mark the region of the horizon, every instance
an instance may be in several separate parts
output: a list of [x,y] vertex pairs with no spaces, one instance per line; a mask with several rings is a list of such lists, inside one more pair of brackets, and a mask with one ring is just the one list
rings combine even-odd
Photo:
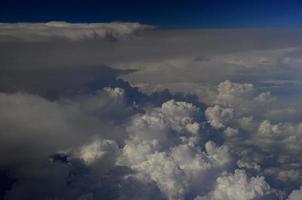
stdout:
[[74,0],[52,1],[48,0],[44,1],[34,0],[27,1],[11,0],[5,0],[0,3],[0,22],[36,22],[59,21],[66,21],[72,23],[83,22],[87,23],[121,21],[136,22],[157,25],[164,29],[175,28],[179,28],[183,29],[190,28],[226,28],[263,27],[302,27],[302,1],[298,0],[280,1],[260,1],[220,0],[212,1],[208,0],[198,1],[193,0],[189,1],[182,1],[142,2],[137,0],[118,2],[120,1],[99,1],[95,0],[89,1]]

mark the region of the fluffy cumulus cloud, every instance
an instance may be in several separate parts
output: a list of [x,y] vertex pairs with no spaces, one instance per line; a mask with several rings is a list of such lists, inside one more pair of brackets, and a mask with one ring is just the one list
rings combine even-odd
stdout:
[[221,101],[226,101],[233,102],[237,98],[247,98],[253,94],[255,89],[254,88],[252,84],[243,83],[245,84],[232,83],[232,82],[228,80],[221,83],[217,86],[218,94],[217,98],[223,100]]
[[216,105],[212,107],[208,107],[206,111],[205,112],[207,118],[209,122],[213,127],[217,128],[221,128],[225,126],[224,124],[230,121],[233,117],[234,113],[232,108],[223,108],[218,105]]
[[296,190],[293,191],[289,196],[287,200],[297,200],[301,199],[302,193],[302,189],[300,186],[300,189]]
[[264,177],[256,177],[248,178],[245,171],[240,170],[236,170],[233,174],[225,175],[217,178],[215,188],[208,196],[204,197],[199,197],[195,199],[198,200],[239,200],[246,199],[244,200],[262,199],[270,193],[270,186],[265,182]]
[[200,130],[200,125],[197,119],[199,112],[198,108],[189,103],[170,101],[166,102],[159,108],[153,109],[142,115],[135,116],[128,130],[130,135],[122,151],[121,162],[136,171],[135,177],[144,182],[154,181],[165,195],[169,199],[183,199],[188,195],[192,195],[198,193],[197,186],[198,185],[210,178],[210,173],[214,177],[231,162],[231,159],[227,147],[223,146],[219,147],[214,143],[210,141],[202,143],[200,137],[202,137]]
[[301,105],[301,52],[300,30],[283,30],[158,30],[148,31],[152,26],[135,23],[107,23],[75,24],[63,22],[23,23],[0,24],[0,199],[12,200],[17,199],[82,199],[196,200],[301,200],[302,171],[301,146],[302,138]]

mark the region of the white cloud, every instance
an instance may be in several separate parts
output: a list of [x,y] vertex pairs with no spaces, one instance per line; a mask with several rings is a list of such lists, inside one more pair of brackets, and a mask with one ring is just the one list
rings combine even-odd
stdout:
[[[153,139],[157,140],[164,145],[168,144],[175,141],[170,141],[170,136],[176,134],[178,137],[183,136],[188,139],[194,139],[198,138],[198,134],[200,126],[196,120],[201,114],[198,108],[189,103],[183,102],[177,102],[171,99],[170,101],[163,103],[160,108],[155,108],[150,110],[145,114],[136,116],[133,120],[132,124],[128,128],[128,132],[135,134],[135,136],[140,138],[149,140]],[[178,140],[182,138],[175,138]]]
[[292,191],[287,200],[301,200],[302,194],[302,187],[300,187],[300,189]]
[[[196,190],[198,185],[210,177],[214,180],[211,176],[215,176],[220,171],[226,168],[231,162],[231,158],[228,151],[228,148],[224,146],[218,147],[212,142],[208,142],[204,144],[200,144],[199,139],[200,135],[198,122],[195,120],[199,110],[191,104],[183,102],[177,102],[172,100],[162,104],[161,108],[154,108],[141,115],[135,117],[128,129],[130,136],[122,150],[122,154],[119,160],[119,164],[125,165],[130,167],[138,173],[134,177],[144,182],[155,182],[168,199],[184,199],[188,193],[199,194],[201,191]],[[204,146],[206,152],[201,152],[199,145]]]
[[246,115],[250,115],[255,116],[258,118],[265,117],[267,113],[281,105],[275,104],[277,99],[276,97],[272,95],[270,91],[258,92],[257,88],[251,83],[238,83],[227,80],[218,84],[216,90],[216,94],[211,97],[211,102],[208,104],[214,105],[218,105],[231,108],[234,110],[234,114],[236,114],[236,118],[241,117],[246,117]]
[[238,129],[235,129],[231,127],[227,127],[224,131],[224,134],[229,137],[237,136],[239,133]]
[[249,178],[244,171],[240,170],[235,170],[234,174],[228,174],[217,178],[215,188],[209,195],[202,197],[197,198],[194,200],[252,200],[261,199],[270,193],[270,186],[265,182],[264,177],[253,177]]
[[302,133],[302,124],[300,123],[296,124],[292,123],[285,123],[287,122],[274,124],[267,120],[263,120],[259,126],[258,132],[265,140],[265,138],[278,141],[279,139],[279,143],[282,140],[287,142],[286,146],[287,145],[299,143],[301,141]]
[[235,98],[247,98],[254,94],[255,90],[253,85],[251,84],[242,84],[234,83],[230,81],[227,80],[227,81],[222,82],[217,86],[218,94],[217,98],[222,100],[229,101],[233,102]]
[[9,37],[13,37],[10,39],[19,39],[29,41],[38,41],[49,40],[53,38],[63,38],[72,40],[91,39],[121,39],[132,35],[139,31],[155,28],[153,26],[145,25],[137,23],[123,23],[119,22],[107,23],[77,23],[57,22],[53,22],[43,23],[0,23],[0,35],[3,39],[4,36]]
[[253,161],[247,160],[243,158],[239,160],[236,163],[239,168],[252,169],[257,170],[255,171],[260,171],[261,167],[260,165]]
[[261,103],[270,103],[276,100],[276,98],[272,96],[270,92],[262,92],[264,93],[260,93],[257,97],[256,95],[255,100]]
[[[89,165],[93,164],[99,160],[102,159],[104,159],[104,157],[108,157],[109,159],[114,160],[117,156],[119,152],[119,148],[115,141],[111,140],[106,140],[95,139],[92,143],[82,146],[79,151],[77,156],[81,159],[83,159],[85,163],[87,163]],[[107,160],[106,162],[108,163],[109,161]]]
[[278,179],[285,182],[288,181],[298,181],[302,176],[302,171],[298,169],[296,170],[294,169],[284,170],[280,169],[278,173],[277,178]]
[[226,124],[232,120],[234,116],[234,112],[232,108],[224,108],[218,105],[216,105],[212,107],[208,107],[205,112],[205,114],[207,118],[209,123],[215,128],[223,128]]

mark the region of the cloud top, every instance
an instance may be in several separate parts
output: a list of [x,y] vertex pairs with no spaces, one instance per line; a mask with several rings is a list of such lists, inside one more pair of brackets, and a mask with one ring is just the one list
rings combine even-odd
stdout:
[[29,41],[33,41],[37,40],[39,41],[48,40],[52,38],[63,38],[72,40],[93,39],[101,39],[116,40],[128,37],[142,30],[151,29],[155,28],[154,26],[137,23],[125,23],[121,22],[103,23],[73,23],[52,21],[45,23],[0,23],[0,36]]

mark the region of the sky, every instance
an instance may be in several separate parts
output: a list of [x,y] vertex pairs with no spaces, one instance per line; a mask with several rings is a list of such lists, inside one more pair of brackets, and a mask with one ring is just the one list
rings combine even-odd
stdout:
[[80,22],[98,22],[127,21],[158,25],[162,28],[228,28],[251,27],[301,27],[302,23],[302,0],[290,0],[286,1],[278,0],[268,0],[264,1],[258,0],[249,1],[235,0],[205,0],[197,1],[193,0],[185,1],[172,1],[168,0],[162,1],[142,1],[136,0],[118,1],[114,0],[110,1],[105,1],[91,0],[87,1],[81,0],[63,0],[59,1],[49,0],[42,1],[38,0],[18,1],[20,0],[2,0],[0,3],[0,22],[38,22],[57,21]]
[[0,2],[0,46],[0,200],[66,199],[85,200],[283,200],[301,200],[302,194],[302,49],[301,6],[299,1],[196,1],[158,2],[124,1],[120,2],[82,1],[11,1]]

